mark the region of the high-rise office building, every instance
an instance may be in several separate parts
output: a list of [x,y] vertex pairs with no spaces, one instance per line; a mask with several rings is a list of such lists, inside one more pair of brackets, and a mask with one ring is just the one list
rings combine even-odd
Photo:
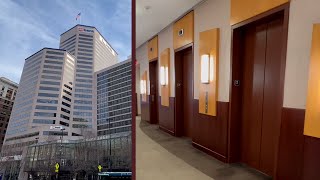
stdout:
[[118,62],[118,57],[116,52],[109,44],[95,27],[89,26],[80,25],[76,25],[61,35],[60,42],[60,49],[65,49],[76,57],[76,67],[74,87],[73,91],[74,97],[74,101],[72,106],[73,110],[73,121],[76,121],[80,123],[74,124],[75,128],[96,128],[96,124],[94,110],[92,105],[93,103],[93,80],[94,72],[98,71],[114,64]]
[[10,117],[16,94],[18,88],[18,84],[6,78],[2,77],[0,77],[0,149],[2,148],[3,140],[4,142],[5,135]]
[[69,137],[80,135],[79,131],[69,128],[72,125],[71,116],[72,91],[73,87],[75,64],[75,60],[74,56],[64,50],[58,49],[44,48],[26,59],[21,77],[20,83],[16,98],[5,139],[2,155],[22,155],[23,148],[28,145],[33,144],[39,141],[45,141],[51,139],[49,137],[60,136],[62,132],[52,129],[51,126],[60,125],[65,127],[64,136]]
[[96,97],[97,111],[97,126],[98,136],[105,135],[127,132],[131,132],[131,119],[132,115],[131,112],[132,100],[131,91],[132,93],[131,84],[132,83],[131,76],[131,60],[127,60],[122,62],[102,70],[101,70],[95,74],[95,83],[97,91]]

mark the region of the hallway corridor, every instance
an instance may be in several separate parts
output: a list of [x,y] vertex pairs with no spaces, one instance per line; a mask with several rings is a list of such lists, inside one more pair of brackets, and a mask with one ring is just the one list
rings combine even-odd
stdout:
[[223,163],[200,151],[192,147],[190,139],[178,138],[174,137],[160,130],[157,125],[153,125],[141,120],[139,116],[136,119],[137,126],[136,135],[136,160],[137,180],[175,180],[179,179],[188,180],[194,180],[198,179],[205,180],[258,180],[269,179],[257,172],[239,165],[231,165]]

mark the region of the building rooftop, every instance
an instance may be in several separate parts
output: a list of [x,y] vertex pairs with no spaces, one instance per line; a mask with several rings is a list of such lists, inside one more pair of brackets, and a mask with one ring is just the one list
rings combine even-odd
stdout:
[[4,77],[0,77],[0,80],[11,85],[16,87],[17,89],[19,85],[19,84],[10,80],[9,79]]
[[96,27],[92,26],[85,25],[81,24],[78,24],[74,26],[66,31],[59,36],[61,36],[74,28],[78,26],[86,27],[90,28],[94,28],[103,38],[115,52],[118,56],[118,54],[116,50],[115,50],[107,40],[99,31]]

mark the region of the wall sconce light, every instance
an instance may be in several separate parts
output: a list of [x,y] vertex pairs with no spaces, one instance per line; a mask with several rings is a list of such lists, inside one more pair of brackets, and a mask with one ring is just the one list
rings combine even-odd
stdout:
[[209,82],[214,80],[214,57],[213,57],[208,54],[205,54],[201,56],[201,83],[206,84],[210,83]]
[[161,66],[160,69],[160,84],[163,86],[168,85],[169,80],[168,73],[168,67]]
[[201,83],[205,84],[209,83],[210,68],[209,63],[209,55],[207,54],[203,55],[201,57]]
[[141,94],[146,94],[146,80],[140,80],[140,90]]

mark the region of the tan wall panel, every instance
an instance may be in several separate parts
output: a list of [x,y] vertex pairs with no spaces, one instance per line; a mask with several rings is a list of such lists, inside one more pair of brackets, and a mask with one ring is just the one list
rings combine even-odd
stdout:
[[306,135],[320,138],[320,24],[315,24],[313,28],[312,44],[310,61],[309,70],[308,92],[307,96],[306,111],[305,117],[304,134]]
[[150,60],[154,60],[152,59],[158,58],[158,36],[155,37],[148,42],[148,59]]
[[148,80],[147,76],[148,78],[147,71],[145,71],[142,76],[141,79],[141,80],[145,80],[146,82],[146,86],[145,87],[147,92],[143,94],[142,95],[142,100],[143,102],[147,102],[147,101],[148,87],[147,89],[148,85],[147,86],[148,82]]
[[[201,55],[206,54],[210,54],[210,57],[214,57],[214,68],[213,70],[214,74],[214,78],[207,84],[205,84],[201,83],[201,79],[199,79],[199,113],[205,114],[213,116],[216,116],[216,107],[218,96],[218,82],[219,76],[218,78],[219,72],[219,29],[218,28],[214,29],[213,29],[202,32],[200,32],[199,39],[199,60],[200,58],[199,65],[199,75],[201,72]],[[206,92],[208,92],[208,110],[206,114],[206,111]]]
[[289,0],[231,0],[231,17],[230,21],[231,25],[238,23],[255,16],[271,9],[283,4],[287,2],[289,2]]
[[[192,43],[194,40],[194,12],[192,11],[186,15],[178,21],[173,25],[173,37],[174,49],[177,49],[188,44]],[[179,36],[178,34],[181,29],[183,29],[184,33],[182,36]]]
[[[169,77],[168,84],[169,85],[162,86],[164,85],[160,85],[161,89],[161,105],[169,107],[170,88],[170,79]],[[170,49],[168,48],[161,52],[160,59],[160,66],[168,67],[168,75],[170,78]],[[160,78],[160,75],[159,76]]]

